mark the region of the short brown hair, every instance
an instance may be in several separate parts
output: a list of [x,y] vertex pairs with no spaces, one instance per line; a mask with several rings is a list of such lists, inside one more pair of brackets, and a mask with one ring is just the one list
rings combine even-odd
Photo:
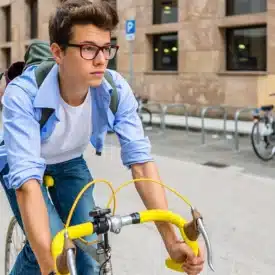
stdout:
[[51,17],[49,21],[49,31],[50,43],[56,43],[61,46],[66,47],[70,40],[72,35],[72,26],[80,24],[92,24],[103,30],[108,30],[111,32],[115,29],[119,22],[118,15],[115,8],[108,0],[95,0],[91,1],[87,0],[66,0],[61,3],[59,7],[57,7],[56,11]]

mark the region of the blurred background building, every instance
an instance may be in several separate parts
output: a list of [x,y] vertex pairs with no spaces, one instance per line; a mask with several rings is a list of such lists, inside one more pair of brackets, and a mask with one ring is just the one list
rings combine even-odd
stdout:
[[[108,66],[122,73],[128,80],[129,74],[129,42],[125,38],[125,19],[136,19],[136,37],[133,42],[133,60],[134,76],[132,85],[135,92],[154,101],[169,103],[190,103],[193,107],[193,113],[197,113],[198,107],[203,105],[222,104],[231,107],[233,112],[237,107],[246,106],[253,106],[273,101],[268,95],[275,91],[275,0],[131,0],[112,0],[113,5],[117,8],[120,18],[120,23],[111,40],[121,46],[116,58]],[[0,0],[0,70],[4,70],[12,62],[23,59],[26,48],[33,39],[39,38],[48,41],[48,22],[49,16],[60,0]]]

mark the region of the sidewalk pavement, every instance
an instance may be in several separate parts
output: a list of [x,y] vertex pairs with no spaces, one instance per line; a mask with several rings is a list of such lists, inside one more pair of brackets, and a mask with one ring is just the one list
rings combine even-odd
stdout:
[[[185,116],[167,114],[165,117],[165,123],[167,126],[180,127],[186,127],[186,120]],[[222,131],[224,130],[224,120],[222,119],[204,118],[204,124],[205,130],[209,130]],[[238,123],[238,133],[241,134],[246,134],[244,135],[250,134],[253,125],[253,121],[243,121],[239,120]],[[201,117],[188,117],[188,125],[190,129],[202,129],[202,121]],[[235,133],[235,120],[226,120],[226,131],[229,133]],[[152,119],[152,123],[155,124],[160,125],[161,119],[159,114],[153,114]],[[144,122],[149,122],[149,114],[143,114]]]
[[[241,138],[241,145],[242,151],[239,155],[232,152],[229,141],[210,140],[208,135],[207,146],[199,146],[200,134],[196,133],[187,134],[183,131],[168,130],[161,134],[154,129],[149,132],[153,147],[153,156],[157,162],[162,180],[185,196],[202,212],[212,245],[214,265],[216,272],[212,273],[206,265],[201,275],[273,275],[275,266],[274,255],[275,240],[272,235],[275,224],[272,218],[275,205],[274,197],[275,187],[274,181],[275,173],[273,162],[261,163],[253,153],[247,138]],[[165,268],[165,259],[169,256],[153,223],[124,227],[119,235],[111,234],[112,258],[114,274],[125,275],[172,275],[176,273]],[[115,135],[108,135],[107,143],[102,157],[95,156],[94,148],[90,145],[85,152],[85,159],[95,179],[103,178],[111,181],[116,189],[121,183],[131,179],[131,172],[122,165],[120,158],[120,150],[118,141]],[[135,189],[134,185],[130,185],[117,194],[117,214],[127,214],[145,209],[143,204]],[[0,213],[2,226],[0,230],[0,268],[3,273],[6,231],[11,217],[11,213],[4,192],[0,189]],[[172,193],[167,192],[170,210],[177,212],[187,219],[191,218],[189,208]],[[97,205],[105,208],[112,192],[102,183],[96,185],[95,192]],[[204,165],[205,161],[214,161],[228,164],[224,167],[217,168]]]

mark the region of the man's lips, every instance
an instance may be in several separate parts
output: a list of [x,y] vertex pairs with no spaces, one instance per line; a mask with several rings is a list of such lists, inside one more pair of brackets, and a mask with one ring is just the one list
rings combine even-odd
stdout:
[[98,71],[94,72],[90,73],[90,74],[98,76],[102,76],[104,73],[104,71]]

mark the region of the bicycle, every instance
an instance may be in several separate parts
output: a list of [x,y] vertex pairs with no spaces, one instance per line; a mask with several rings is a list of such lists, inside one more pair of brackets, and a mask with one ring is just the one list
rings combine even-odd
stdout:
[[[25,236],[18,223],[15,217],[12,217],[12,218],[9,224],[6,237],[5,246],[5,264],[4,269],[5,267],[5,275],[9,275],[15,259],[16,257],[22,249],[26,242],[26,240]],[[13,241],[13,240],[14,232],[17,238],[19,235],[19,240]],[[13,253],[13,249],[15,249],[15,253]],[[19,229],[19,233],[17,229],[17,227]]]
[[[251,135],[251,141],[253,149],[257,157],[264,161],[268,161],[274,158],[275,150],[275,121],[273,111],[275,105],[266,105],[254,110],[253,117],[254,123],[252,128]],[[260,113],[263,112],[263,115]]]
[[[212,247],[200,213],[194,208],[188,200],[175,190],[169,187],[161,182],[150,179],[137,179],[129,181],[123,184],[115,191],[109,181],[102,179],[98,179],[89,183],[81,190],[72,206],[65,225],[63,229],[53,238],[51,250],[55,265],[55,269],[58,275],[64,274],[77,275],[75,258],[76,252],[76,246],[80,247],[96,260],[99,266],[99,275],[113,275],[111,259],[111,249],[108,236],[109,232],[119,234],[124,226],[160,221],[165,222],[169,222],[177,226],[184,240],[191,248],[196,256],[198,253],[198,239],[201,234],[206,244],[207,252],[207,259],[208,265],[213,272],[214,270],[212,259]],[[189,223],[180,215],[168,210],[154,209],[131,213],[127,215],[115,215],[116,203],[116,194],[123,188],[128,185],[138,181],[148,181],[160,184],[172,192],[184,201],[191,208],[192,219]],[[87,222],[81,224],[70,226],[71,219],[78,202],[87,189],[99,182],[105,183],[110,187],[112,194],[106,208],[101,208],[97,207],[88,213],[94,220]],[[165,262],[167,268],[180,272],[184,272],[182,269],[182,263],[177,263],[168,257]],[[95,233],[99,238],[95,241],[89,243],[82,238]],[[48,188],[54,185],[52,177],[46,176],[44,182]],[[113,201],[113,210],[112,212],[110,206]]]

